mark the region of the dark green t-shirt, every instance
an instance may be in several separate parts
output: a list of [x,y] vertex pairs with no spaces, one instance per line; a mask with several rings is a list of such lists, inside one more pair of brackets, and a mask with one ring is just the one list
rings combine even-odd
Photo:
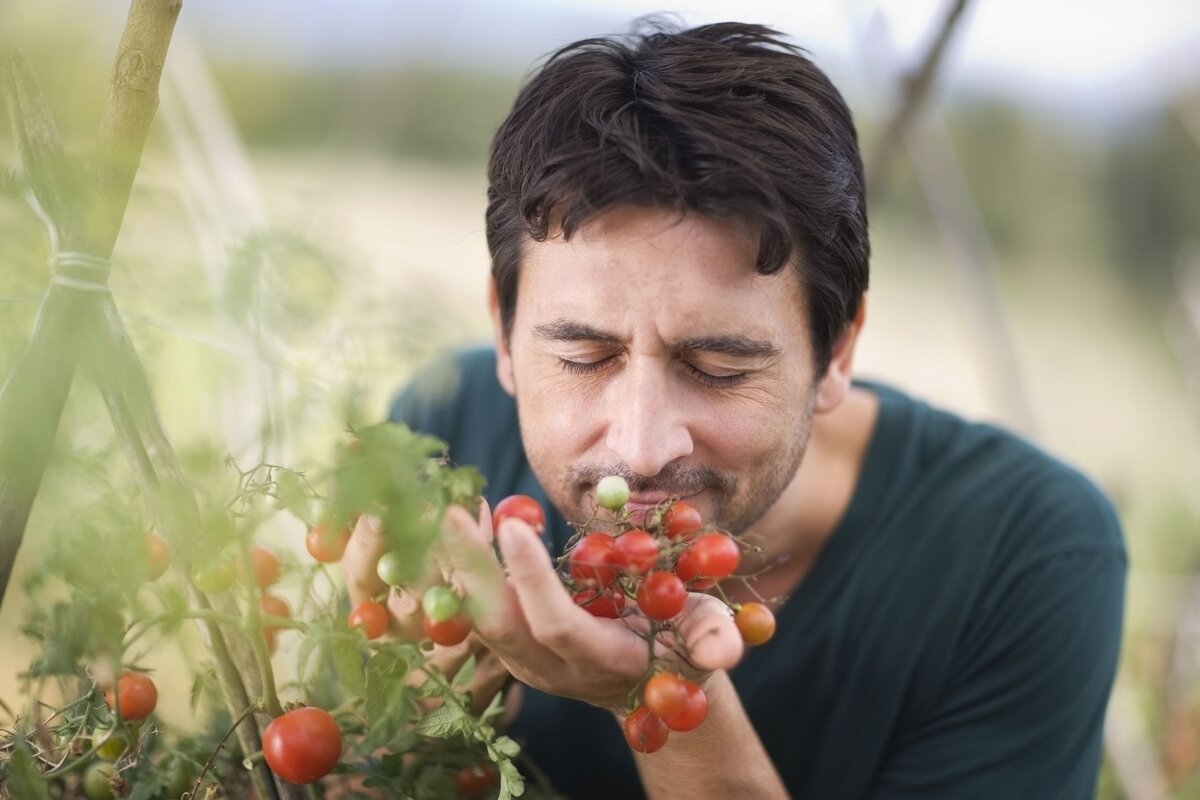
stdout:
[[[1127,560],[1119,525],[1110,504],[1086,478],[1020,439],[995,427],[970,423],[881,385],[861,384],[881,398],[880,414],[851,504],[813,568],[778,613],[778,633],[767,645],[752,649],[730,675],[766,749],[793,796],[821,800],[844,798],[1085,798],[1093,796],[1101,752],[1103,718],[1118,658]],[[515,404],[496,382],[494,350],[467,350],[431,365],[397,398],[391,418],[446,440],[456,463],[477,465],[489,480],[485,496],[493,504],[513,493],[530,494],[548,507],[547,544],[559,552],[570,531],[550,505],[523,455]],[[559,790],[574,798],[642,798],[631,754],[610,714],[580,703],[529,690],[511,731]]]

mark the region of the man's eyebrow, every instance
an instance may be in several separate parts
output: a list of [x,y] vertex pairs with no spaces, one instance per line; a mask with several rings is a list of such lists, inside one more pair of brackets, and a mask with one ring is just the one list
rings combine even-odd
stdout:
[[619,337],[595,328],[587,324],[565,320],[557,320],[549,323],[539,324],[534,327],[534,332],[537,337],[545,340],[558,341],[590,341],[612,343],[619,343]]
[[698,351],[723,354],[741,358],[753,358],[779,355],[779,347],[768,341],[755,339],[744,335],[733,334],[689,339],[681,343],[677,348],[682,351]]

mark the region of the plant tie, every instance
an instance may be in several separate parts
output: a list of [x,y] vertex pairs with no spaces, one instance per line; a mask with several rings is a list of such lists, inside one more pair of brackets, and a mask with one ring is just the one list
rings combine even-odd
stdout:
[[110,292],[107,282],[112,266],[108,260],[80,252],[72,251],[60,251],[53,254],[50,259],[53,275],[53,282],[65,286],[83,291]]

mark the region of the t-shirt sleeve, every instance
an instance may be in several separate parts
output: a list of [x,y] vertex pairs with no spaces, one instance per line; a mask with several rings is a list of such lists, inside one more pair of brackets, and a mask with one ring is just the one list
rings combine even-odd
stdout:
[[390,422],[403,424],[416,431],[435,436],[445,441],[451,439],[455,432],[456,408],[460,401],[460,391],[466,377],[465,373],[471,366],[468,356],[452,353],[441,356],[419,370],[394,398],[389,415]]
[[1126,561],[1118,523],[1107,502],[1074,494],[1074,502],[1042,516],[1044,526],[1068,525],[1085,532],[1092,546],[1046,554],[1044,558],[1018,565],[992,588],[993,600],[959,643],[949,681],[932,708],[910,727],[901,731],[871,795],[874,800],[909,798],[975,798],[1050,797],[1068,799],[1093,797],[1101,759],[1103,722],[1118,660],[1124,604]]

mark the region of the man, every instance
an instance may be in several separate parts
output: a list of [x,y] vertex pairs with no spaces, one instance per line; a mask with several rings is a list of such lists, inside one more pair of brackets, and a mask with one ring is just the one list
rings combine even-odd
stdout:
[[[492,555],[489,521],[452,508],[446,532],[450,573],[480,608],[471,647],[484,655],[476,688],[492,691],[506,671],[523,683],[510,729],[558,789],[572,797],[737,798],[1090,797],[1098,774],[1104,711],[1119,651],[1125,568],[1123,541],[1111,507],[1084,477],[1008,434],[942,413],[884,386],[851,381],[852,356],[864,319],[869,247],[861,163],[851,114],[825,75],[774,31],[755,25],[726,24],[580,42],[556,53],[526,85],[493,142],[487,219],[495,348],[465,352],[429,369],[397,400],[392,418],[445,439],[456,462],[477,464],[489,479],[488,501],[523,492],[552,505],[545,543],[559,553],[574,522],[589,518],[599,477],[618,473],[630,483],[636,508],[678,495],[699,509],[706,520],[754,543],[740,570],[775,608],[779,629],[772,641],[745,654],[723,603],[691,594],[681,633],[692,656],[674,666],[705,684],[710,716],[697,731],[673,735],[661,752],[633,758],[619,730],[628,695],[646,668],[645,644],[620,621],[595,618],[572,604],[532,528],[509,522],[496,534],[506,573]],[[377,532],[364,523],[346,556],[349,588],[355,599],[380,589],[369,568],[382,545]],[[402,625],[412,625],[413,601],[400,595],[391,604]],[[734,602],[753,597],[744,580],[724,584]]]

